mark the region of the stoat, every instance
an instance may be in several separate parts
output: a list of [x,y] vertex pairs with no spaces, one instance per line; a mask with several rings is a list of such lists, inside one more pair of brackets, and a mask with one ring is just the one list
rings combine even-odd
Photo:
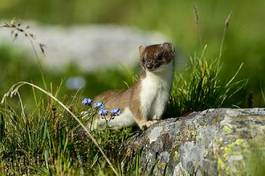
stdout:
[[119,108],[122,110],[121,114],[113,119],[108,121],[99,117],[98,116],[94,123],[94,128],[105,128],[107,125],[111,128],[118,129],[124,127],[132,126],[136,124],[142,129],[147,128],[161,118],[165,109],[168,99],[169,99],[172,82],[174,68],[175,50],[171,43],[164,43],[162,44],[150,45],[145,47],[141,46],[139,47],[140,57],[140,63],[143,69],[143,72],[140,77],[138,81],[128,89],[124,91],[108,91],[101,94],[96,97],[95,100],[104,102],[106,109]]

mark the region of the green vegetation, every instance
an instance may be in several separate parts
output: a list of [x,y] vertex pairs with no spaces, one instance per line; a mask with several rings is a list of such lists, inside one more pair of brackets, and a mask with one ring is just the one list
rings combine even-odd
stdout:
[[265,153],[261,146],[263,144],[264,138],[263,139],[259,139],[263,142],[255,141],[251,141],[250,144],[251,148],[252,146],[252,150],[248,153],[245,154],[245,158],[247,159],[247,163],[248,163],[246,170],[248,171],[246,172],[251,174],[250,175],[260,176],[264,175],[265,171]]
[[[211,108],[218,108],[223,107],[229,103],[235,94],[244,88],[247,82],[246,80],[234,81],[236,77],[241,69],[242,64],[233,76],[225,82],[220,81],[220,73],[221,69],[220,58],[215,59],[211,60],[205,58],[206,46],[200,56],[195,55],[191,57],[189,62],[187,68],[183,74],[179,73],[176,73],[174,79],[171,96],[169,103],[167,112],[169,117],[173,117],[178,116],[196,111],[199,111]],[[233,99],[233,104],[238,104],[240,100]],[[227,106],[231,106],[231,104]]]
[[[145,30],[159,31],[168,35],[186,55],[191,55],[195,50],[202,51],[202,54],[194,55],[187,64],[186,70],[176,72],[168,109],[166,113],[167,117],[178,116],[194,111],[217,107],[229,107],[238,106],[242,107],[263,106],[265,101],[263,94],[265,65],[264,56],[265,38],[263,34],[264,24],[260,22],[264,17],[263,9],[264,1],[258,0],[250,6],[248,1],[232,2],[227,3],[207,0],[198,4],[197,21],[193,13],[193,2],[169,0],[170,1],[150,0],[144,1],[138,0],[124,3],[122,0],[104,1],[79,0],[66,2],[62,0],[37,1],[33,0],[2,0],[0,7],[0,16],[10,19],[16,16],[23,19],[34,19],[44,23],[53,23],[67,25],[93,23],[110,23],[135,26]],[[26,174],[51,175],[79,175],[83,173],[91,173],[91,175],[113,175],[113,171],[94,143],[77,121],[69,112],[50,97],[29,86],[22,86],[16,96],[7,99],[0,107],[0,173],[19,175]],[[125,88],[133,83],[133,78],[138,72],[139,68],[129,69],[123,68],[89,73],[81,71],[73,65],[60,72],[40,68],[39,64],[30,62],[22,52],[10,46],[1,46],[0,51],[0,97],[4,95],[14,83],[21,81],[26,81],[42,87],[64,103],[69,110],[84,124],[89,123],[94,115],[94,111],[80,104],[83,97],[91,97],[105,90]],[[132,127],[118,131],[107,130],[92,132],[99,145],[120,175],[139,175],[144,171],[140,167],[139,155],[133,158],[131,162],[124,164],[120,152],[120,144],[130,136],[134,134]],[[79,92],[70,90],[65,87],[65,80],[71,76],[83,76],[87,81],[86,87]],[[224,45],[222,58],[217,57],[222,36],[225,16],[233,10],[232,24],[227,32],[227,36]],[[83,118],[81,112],[89,109],[90,114]],[[207,56],[203,47],[205,43],[208,43]],[[249,160],[255,163],[255,156]],[[254,163],[250,170],[258,165]],[[219,58],[210,60],[205,58]],[[241,67],[240,63],[244,63],[244,67]]]
[[[101,92],[108,89],[114,89],[127,88],[127,85],[125,83],[131,84],[133,81],[134,70],[128,69],[124,67],[115,69],[107,70],[101,70],[95,73],[91,72],[89,73],[81,71],[74,65],[69,65],[65,70],[61,72],[57,72],[53,70],[48,70],[41,68],[38,63],[32,63],[32,60],[28,60],[19,50],[15,50],[12,46],[5,46],[0,48],[0,53],[1,57],[0,62],[0,69],[4,71],[0,75],[0,95],[2,95],[15,83],[19,81],[28,81],[41,86],[42,87],[46,86],[56,88],[62,83],[61,90],[62,95],[65,94],[70,94],[74,95],[76,92],[68,90],[65,86],[66,79],[72,76],[83,76],[87,81],[86,86],[82,91],[84,96],[92,97]],[[41,78],[42,71],[44,76],[45,84]],[[26,98],[29,91],[25,90]]]
[[[43,23],[64,25],[85,24],[104,24],[108,23],[113,24],[132,26],[149,31],[158,31],[167,35],[184,53],[187,58],[195,51],[202,49],[205,44],[208,43],[208,58],[216,58],[219,47],[224,24],[224,20],[229,13],[232,12],[231,23],[227,32],[227,37],[224,47],[224,53],[222,59],[223,67],[220,75],[222,78],[231,77],[241,63],[244,63],[244,69],[238,74],[238,79],[249,79],[246,91],[238,97],[253,97],[253,106],[264,106],[261,94],[261,90],[264,86],[265,80],[264,74],[265,70],[265,56],[264,52],[265,44],[265,36],[263,32],[265,25],[262,21],[265,17],[264,10],[265,2],[262,0],[256,0],[250,5],[248,0],[234,1],[217,1],[207,0],[200,2],[193,1],[169,0],[165,1],[157,0],[149,0],[145,1],[141,0],[129,1],[125,3],[123,0],[103,0],[99,1],[85,0],[63,1],[65,0],[48,0],[44,1],[28,0],[2,0],[0,4],[0,15],[8,21],[14,17],[18,19],[36,20]],[[197,5],[198,13],[198,25],[196,25],[193,9]],[[238,106],[243,107],[247,106],[244,101]]]
[[[66,109],[59,105],[50,97],[42,95],[34,88],[33,93],[35,103],[33,108],[27,109],[24,104],[20,96],[18,96],[18,101],[20,108],[14,109],[7,100],[1,108],[1,144],[0,148],[1,158],[0,169],[1,173],[17,174],[20,175],[23,173],[31,174],[60,175],[78,175],[82,172],[97,175],[98,171],[107,174],[112,171],[105,164],[100,152],[80,125]],[[93,131],[93,135],[97,139],[98,144],[116,165],[120,161],[116,154],[119,153],[119,144],[133,134],[131,129],[124,129],[119,131]],[[85,107],[80,107],[80,100],[77,96],[68,103],[69,108],[73,114],[77,114],[78,119],[84,124],[88,124],[95,113],[93,109]],[[80,115],[81,110],[88,110],[87,116]],[[15,90],[23,84],[19,84],[10,91]],[[120,167],[120,164],[115,167]]]
[[[45,74],[44,82],[40,79],[41,73],[40,68],[35,64],[26,63],[25,59],[15,52],[10,52],[11,48],[3,48],[0,50],[7,58],[1,65],[3,69],[7,67],[11,69],[1,77],[1,81],[5,82],[3,90],[7,91],[9,86],[16,81],[25,80],[41,85],[56,98],[63,101],[67,109],[58,103],[48,94],[41,93],[37,87],[23,82],[14,85],[5,96],[4,103],[0,107],[1,120],[0,124],[1,128],[0,137],[1,146],[0,151],[1,156],[0,171],[5,173],[16,174],[26,173],[31,174],[78,175],[83,172],[92,174],[113,175],[112,171],[105,159],[84,129],[69,111],[75,115],[78,120],[83,124],[90,124],[96,112],[88,106],[81,105],[82,98],[89,93],[83,92],[72,92],[66,89],[63,81],[65,76],[74,74],[83,75],[87,79],[94,82],[87,84],[95,89],[95,84],[100,84],[101,88],[89,94],[92,95],[98,91],[110,88],[125,88],[126,84],[122,85],[122,80],[126,80],[130,86],[133,81],[133,71],[127,71],[127,72],[115,70],[108,72],[92,73],[83,73],[72,67],[67,69],[62,73],[54,73],[47,70],[42,70],[43,76]],[[205,108],[220,107],[225,101],[230,99],[234,93],[241,89],[244,85],[242,81],[237,82],[233,80],[237,74],[222,85],[219,77],[220,67],[219,60],[205,60],[204,51],[200,57],[195,56],[188,65],[189,69],[183,73],[189,75],[187,79],[177,73],[176,75],[171,98],[167,112],[169,116],[179,115],[196,110],[201,110]],[[137,172],[141,173],[144,169],[139,167],[139,158],[134,158],[129,163],[124,164],[121,152],[120,144],[135,133],[131,127],[117,131],[110,130],[96,131],[91,132],[100,147],[104,152],[120,175]],[[82,115],[82,111],[89,111],[87,116]],[[17,75],[19,68],[23,74]],[[111,85],[105,82],[112,80]],[[9,95],[15,95],[10,100]],[[50,79],[51,83],[45,81]]]

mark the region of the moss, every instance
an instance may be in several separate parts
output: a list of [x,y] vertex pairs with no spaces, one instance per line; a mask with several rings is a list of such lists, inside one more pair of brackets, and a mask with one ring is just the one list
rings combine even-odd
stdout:
[[224,135],[225,134],[230,134],[234,131],[233,130],[229,125],[225,125],[223,128]]
[[167,163],[163,162],[158,162],[157,164],[157,168],[160,170],[164,170],[167,166]]
[[224,162],[221,158],[218,158],[217,161],[218,172],[219,174],[223,172],[224,169],[225,171],[226,166]]
[[247,174],[249,175],[253,175],[264,176],[265,174],[265,153],[264,136],[262,140],[262,138],[257,140],[250,141],[250,153],[245,154],[246,158],[246,166]]
[[173,153],[173,159],[175,162],[179,162],[180,160],[180,155],[177,148],[176,150],[175,148],[175,151],[171,153]]
[[177,136],[177,141],[195,141],[197,136],[197,132],[195,126],[193,125],[188,125],[181,130],[181,134]]
[[[218,168],[218,172],[219,174],[232,175],[236,174],[239,175],[244,175],[245,171],[245,161],[243,160],[237,159],[239,160],[233,160],[233,159],[229,161],[233,156],[236,157],[242,157],[243,159],[243,153],[244,153],[249,150],[247,143],[244,139],[236,139],[235,141],[229,144],[223,148],[222,153],[217,159]],[[230,163],[233,162],[232,164]]]

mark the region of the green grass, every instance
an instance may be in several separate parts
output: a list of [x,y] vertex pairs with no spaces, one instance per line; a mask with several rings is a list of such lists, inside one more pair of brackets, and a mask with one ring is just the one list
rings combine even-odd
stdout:
[[[131,128],[127,128],[117,131],[108,129],[101,131],[92,131],[86,127],[93,119],[96,113],[94,109],[89,107],[81,106],[82,97],[89,96],[93,96],[103,90],[114,88],[125,88],[133,83],[135,79],[135,70],[122,69],[101,71],[94,73],[86,73],[79,70],[73,65],[69,67],[65,68],[63,72],[53,72],[42,68],[36,63],[29,62],[21,53],[7,46],[0,48],[0,53],[4,58],[1,64],[2,69],[8,68],[10,70],[4,73],[0,78],[1,82],[5,83],[1,89],[3,97],[2,105],[0,107],[1,122],[0,139],[1,144],[0,151],[1,163],[0,168],[3,173],[20,175],[23,174],[56,175],[78,175],[82,173],[91,173],[91,175],[111,175],[144,174],[145,169],[141,167],[138,155],[130,161],[124,161],[122,157],[121,148],[122,143],[136,132]],[[174,116],[179,116],[189,112],[214,107],[222,107],[225,101],[231,99],[233,95],[244,87],[243,81],[235,81],[235,78],[241,68],[224,84],[219,76],[221,68],[220,58],[213,60],[207,60],[205,55],[206,47],[200,56],[195,55],[188,64],[188,69],[182,73],[176,73],[175,76],[171,96],[166,114],[171,117]],[[87,84],[83,91],[78,92],[69,90],[65,87],[64,80],[73,75],[80,75],[87,80]],[[87,116],[80,115],[84,110],[89,112]]]
[[[44,175],[79,175],[83,173],[89,173],[93,175],[114,175],[115,171],[119,175],[145,175],[145,168],[141,168],[140,153],[126,162],[123,157],[121,144],[131,136],[135,134],[135,129],[127,128],[117,131],[108,129],[101,131],[86,131],[82,124],[90,124],[96,112],[92,109],[81,105],[82,97],[92,97],[103,90],[125,88],[133,83],[136,76],[137,68],[132,70],[123,68],[101,71],[93,73],[82,72],[73,65],[67,67],[61,72],[55,72],[41,68],[38,64],[28,61],[23,54],[9,46],[0,47],[0,53],[3,57],[0,66],[2,70],[9,69],[0,76],[1,87],[0,95],[5,95],[4,104],[0,105],[0,173],[19,175],[25,174]],[[220,74],[222,68],[220,59],[207,59],[206,48],[198,55],[194,55],[187,64],[187,69],[181,72],[177,70],[175,74],[172,92],[165,117],[176,117],[188,113],[209,108],[226,106],[231,107],[242,100],[234,97],[235,93],[242,92],[246,81],[238,81],[236,77],[241,69],[241,65],[229,79],[223,80]],[[67,78],[76,75],[84,77],[87,81],[86,87],[79,92],[68,90],[64,83]],[[80,113],[86,110],[90,113],[84,118]],[[13,84],[20,81],[27,81],[35,84],[23,82],[19,83],[9,89]]]
[[176,72],[174,78],[172,90],[171,95],[168,106],[167,115],[165,116],[171,117],[180,116],[184,114],[190,113],[194,111],[199,111],[211,108],[218,108],[226,106],[230,107],[234,106],[238,106],[238,104],[241,104],[242,99],[240,99],[233,97],[235,94],[243,90],[246,86],[247,80],[238,80],[236,78],[240,71],[243,65],[241,64],[233,76],[232,76],[226,80],[221,79],[220,73],[222,66],[220,58],[212,59],[207,59],[206,54],[206,45],[205,47],[200,55],[195,54],[189,61],[184,72],[180,73]]
[[[70,94],[74,95],[75,92],[67,89],[64,83],[69,77],[76,76],[81,76],[88,81],[86,81],[86,87],[82,91],[83,95],[87,96],[92,97],[105,90],[110,89],[120,89],[127,88],[127,84],[131,84],[133,81],[133,76],[138,69],[129,69],[125,67],[121,67],[107,70],[100,70],[96,72],[87,72],[81,71],[73,64],[68,66],[61,72],[57,72],[51,69],[47,70],[48,69],[41,70],[37,63],[32,62],[32,58],[30,61],[21,51],[15,49],[10,46],[2,46],[0,49],[0,55],[2,56],[0,60],[0,69],[4,70],[0,76],[0,95],[2,95],[8,90],[10,86],[16,82],[21,81],[27,81],[32,82],[43,87],[46,85],[50,88],[52,87],[55,89],[60,86],[61,92],[63,94]],[[41,78],[41,72],[43,72],[45,84]],[[30,91],[25,90],[24,92],[26,97]],[[63,82],[63,85],[60,84]]]
[[[52,98],[49,94],[44,94],[37,89],[23,84],[18,84],[9,91],[17,94],[11,98],[6,97],[4,104],[0,105],[1,128],[0,133],[0,156],[1,160],[0,165],[0,172],[8,174],[14,174],[19,175],[23,174],[54,175],[78,175],[83,172],[93,175],[114,175],[113,171],[96,146],[78,122],[67,110],[73,113],[81,123],[86,124],[91,123],[95,113],[93,109],[81,105],[82,98],[88,95],[93,96],[99,91],[111,88],[127,88],[123,81],[128,82],[128,86],[132,84],[135,71],[129,71],[113,70],[96,73],[84,73],[72,67],[68,67],[65,72],[59,73],[53,73],[46,70],[42,70],[46,80],[45,85],[40,78],[41,74],[38,65],[26,61],[19,53],[14,52],[9,48],[2,48],[0,51],[6,56],[6,60],[0,65],[4,68],[12,68],[6,74],[1,76],[1,81],[6,83],[1,91],[2,95],[7,92],[12,83],[21,80],[29,81],[42,86],[47,85],[46,90],[63,102],[67,109],[66,109]],[[238,72],[235,72],[234,76],[224,83],[219,76],[221,68],[219,59],[207,60],[205,54],[205,49],[200,56],[195,55],[188,64],[187,70],[181,73],[176,72],[169,107],[166,114],[171,117],[193,111],[201,110],[212,107],[221,107],[225,101],[231,99],[233,94],[239,90],[244,86],[243,82],[234,80]],[[124,164],[121,152],[121,143],[127,139],[135,133],[135,129],[130,128],[126,128],[118,131],[108,130],[96,131],[91,132],[100,147],[104,152],[120,175],[125,175],[146,174],[140,164],[139,155],[131,161]],[[85,91],[76,92],[67,90],[64,85],[63,80],[72,75],[83,75],[89,82]],[[82,117],[81,112],[87,110],[90,112],[88,116]],[[23,74],[17,75],[19,69]],[[112,80],[110,85],[108,80]]]
[[[98,2],[93,2],[82,0],[64,3],[60,0],[36,2],[32,0],[26,1],[5,1],[0,6],[2,16],[13,17],[15,12],[19,17],[27,19],[36,19],[48,23],[58,23],[66,25],[78,23],[113,23],[137,26],[146,30],[157,30],[165,33],[171,37],[176,44],[180,43],[185,55],[190,55],[191,51],[202,48],[202,44],[208,43],[210,47],[199,54],[195,54],[189,61],[185,70],[176,72],[171,95],[166,114],[167,117],[175,117],[192,112],[217,107],[247,107],[247,95],[255,91],[254,98],[249,98],[250,104],[259,105],[264,105],[264,99],[260,99],[264,68],[263,56],[264,40],[261,30],[263,26],[258,19],[259,10],[263,1],[259,0],[250,7],[245,0],[239,7],[235,1],[228,5],[220,2],[202,2],[198,5],[199,13],[199,37],[194,31],[197,26],[193,23],[192,2],[176,1],[171,0],[166,2],[157,0],[144,2],[139,0],[134,3],[129,2],[125,4],[121,0]],[[18,95],[7,99],[4,104],[0,105],[0,173],[19,175],[25,174],[44,175],[79,175],[84,172],[93,175],[114,175],[113,171],[98,149],[80,125],[67,110],[57,103],[50,97],[29,86],[22,86]],[[51,70],[41,69],[37,64],[27,60],[23,53],[9,46],[2,46],[0,50],[0,69],[4,70],[0,76],[0,96],[4,95],[13,84],[19,81],[28,81],[43,88],[62,101],[71,112],[84,124],[90,123],[94,112],[90,111],[90,116],[82,118],[80,113],[90,108],[81,105],[81,98],[86,97],[92,97],[104,90],[124,88],[133,83],[133,77],[138,72],[136,68],[132,70],[123,68],[101,71],[94,73],[83,72],[73,65],[68,66],[63,72],[55,72]],[[120,175],[137,175],[146,174],[141,166],[139,159],[140,154],[133,158],[131,162],[124,164],[120,149],[120,144],[136,132],[133,128],[127,128],[119,131],[108,130],[92,132],[99,145]],[[218,39],[223,30],[223,19],[231,10],[235,10],[232,16],[233,23],[232,28],[228,31],[222,59],[218,58],[216,54],[220,44]],[[84,77],[87,81],[86,87],[79,92],[68,90],[64,84],[66,79],[76,75]],[[254,155],[249,161],[255,164],[248,169],[256,167],[257,160]],[[249,9],[255,16],[246,15],[245,9]],[[57,9],[62,6],[66,9],[62,14]],[[247,26],[247,30],[238,30],[243,24]],[[240,65],[242,61],[246,62],[242,70]],[[246,79],[250,81],[245,88]],[[197,42],[200,35],[202,42]],[[43,72],[44,80],[40,79]],[[43,9],[47,15],[43,16]],[[182,13],[185,10],[191,13]],[[165,26],[165,17],[168,24]],[[146,3],[150,6],[147,10]],[[245,17],[246,21],[241,20]]]
[[[30,87],[21,87],[19,95],[12,98],[0,106],[1,123],[0,124],[0,156],[1,160],[0,167],[0,173],[21,175],[22,173],[49,174],[61,175],[63,173],[67,175],[75,175],[81,172],[97,174],[96,173],[100,172],[105,174],[109,173],[114,174],[111,170],[96,147],[80,127],[80,125],[61,107],[50,98]],[[68,67],[61,73],[44,70],[41,71],[38,65],[27,60],[22,53],[7,46],[0,48],[0,53],[4,56],[0,66],[3,70],[8,68],[8,72],[3,72],[0,77],[1,87],[0,92],[1,98],[14,83],[23,80],[32,82],[43,87],[47,86],[47,90],[52,93],[55,97],[59,97],[84,124],[90,123],[92,115],[87,118],[81,118],[80,112],[87,110],[87,107],[81,106],[81,102],[82,98],[88,96],[92,97],[96,94],[104,90],[114,88],[126,88],[127,84],[121,83],[124,79],[129,85],[133,80],[131,74],[135,71],[131,71],[124,68],[101,71],[94,73],[85,73],[80,71],[74,66]],[[112,155],[119,152],[119,144],[133,134],[131,128],[118,131],[111,131],[107,130],[93,133],[101,147],[115,165],[116,168],[125,172],[127,168],[121,168],[120,163],[117,157]],[[87,81],[86,88],[82,91],[78,92],[69,90],[65,87],[64,80],[73,75],[82,75]],[[45,83],[41,79],[41,72],[43,72]]]
[[[15,107],[16,111],[9,103],[9,101],[4,101],[4,105],[1,106],[1,134],[0,139],[2,144],[0,148],[1,158],[1,173],[17,174],[28,173],[26,174],[78,175],[81,171],[87,173],[92,173],[96,174],[99,170],[105,173],[111,172],[112,173],[98,149],[90,139],[77,121],[61,106],[52,99],[46,95],[41,95],[34,89],[32,93],[35,101],[34,107],[27,109],[19,95],[17,100],[21,108]],[[95,131],[91,134],[97,139],[99,145],[115,165],[119,168],[119,159],[116,154],[119,153],[119,145],[126,139],[133,134],[130,128],[117,131],[112,131],[108,130],[102,131]],[[91,119],[95,114],[94,110],[88,107],[80,107],[81,99],[76,98],[71,100],[67,105],[73,114],[76,114],[79,120],[84,124],[90,123]],[[80,116],[80,112],[88,109],[89,113],[87,117]]]

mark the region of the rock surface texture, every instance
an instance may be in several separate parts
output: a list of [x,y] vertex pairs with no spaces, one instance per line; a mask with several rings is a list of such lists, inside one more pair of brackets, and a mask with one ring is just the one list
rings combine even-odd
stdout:
[[[150,173],[153,175],[212,175],[249,175],[248,170],[251,164],[251,154],[258,154],[258,160],[265,155],[265,109],[261,108],[255,108],[253,109],[211,109],[200,112],[192,113],[185,117],[168,119],[162,121],[152,126],[141,134],[131,137],[124,146],[125,156],[129,158],[140,151],[141,163],[144,168],[145,174]],[[258,163],[259,167],[263,167],[262,163]]]

